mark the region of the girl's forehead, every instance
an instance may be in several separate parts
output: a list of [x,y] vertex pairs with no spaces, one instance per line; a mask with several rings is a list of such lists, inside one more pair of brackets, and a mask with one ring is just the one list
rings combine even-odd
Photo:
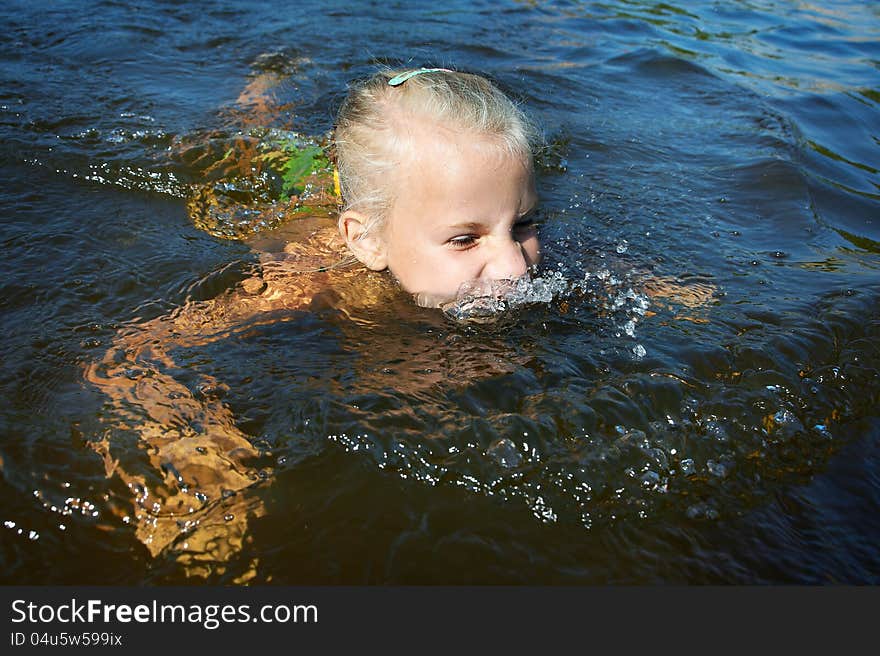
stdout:
[[457,141],[448,140],[442,143],[433,142],[420,149],[414,148],[405,160],[401,161],[390,181],[394,187],[395,207],[404,208],[406,212],[424,212],[431,215],[449,215],[465,212],[480,214],[517,213],[534,203],[534,178],[531,168],[518,156],[493,144],[480,143],[461,137]]
[[411,211],[428,209],[437,206],[437,212],[444,207],[444,214],[451,211],[453,205],[483,206],[489,204],[516,204],[531,203],[529,197],[534,195],[534,183],[530,155],[514,152],[500,136],[448,125],[421,118],[400,126],[396,147],[398,151],[393,158],[395,165],[384,183],[391,185],[394,206],[406,208]]

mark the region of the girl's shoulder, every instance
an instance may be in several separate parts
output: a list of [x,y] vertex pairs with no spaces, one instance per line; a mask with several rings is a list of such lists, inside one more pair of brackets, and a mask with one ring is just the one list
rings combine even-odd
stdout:
[[259,276],[241,283],[246,292],[249,287],[278,308],[305,308],[318,298],[346,311],[376,306],[392,294],[395,289],[384,272],[372,272],[355,259],[339,234],[335,221],[322,216],[292,221],[249,241],[249,245],[258,253],[260,264]]

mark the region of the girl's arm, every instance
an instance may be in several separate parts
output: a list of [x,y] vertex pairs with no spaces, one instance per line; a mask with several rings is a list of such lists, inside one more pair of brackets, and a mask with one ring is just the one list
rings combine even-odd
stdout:
[[117,477],[127,486],[131,497],[123,499],[118,511],[124,522],[134,525],[136,535],[154,558],[163,553],[184,565],[187,574],[209,574],[225,567],[246,537],[249,520],[263,513],[258,497],[245,493],[265,476],[256,463],[259,453],[236,424],[230,408],[222,401],[224,387],[208,376],[200,375],[194,389],[183,384],[166,348],[175,341],[166,339],[174,322],[156,321],[122,330],[101,361],[88,365],[84,377],[107,395],[106,411],[111,421],[101,441],[92,445],[104,459],[106,474]]

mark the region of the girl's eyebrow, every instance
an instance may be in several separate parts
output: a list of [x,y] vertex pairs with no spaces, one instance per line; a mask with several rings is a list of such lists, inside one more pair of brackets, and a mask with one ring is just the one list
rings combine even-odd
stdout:
[[484,226],[481,223],[476,221],[469,221],[467,222],[458,223],[445,226],[446,229],[453,230],[475,230]]
[[[442,228],[445,230],[458,231],[462,230],[469,231],[477,231],[485,226],[484,222],[476,221],[465,221],[458,223],[446,225]],[[519,213],[516,218],[519,220],[536,210],[538,204],[537,202],[532,204],[529,208]]]

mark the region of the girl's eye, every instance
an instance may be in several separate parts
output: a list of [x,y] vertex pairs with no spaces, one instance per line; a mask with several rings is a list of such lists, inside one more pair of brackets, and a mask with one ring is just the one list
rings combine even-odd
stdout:
[[465,249],[476,244],[477,238],[475,235],[462,235],[451,238],[447,243],[454,248],[459,249]]

